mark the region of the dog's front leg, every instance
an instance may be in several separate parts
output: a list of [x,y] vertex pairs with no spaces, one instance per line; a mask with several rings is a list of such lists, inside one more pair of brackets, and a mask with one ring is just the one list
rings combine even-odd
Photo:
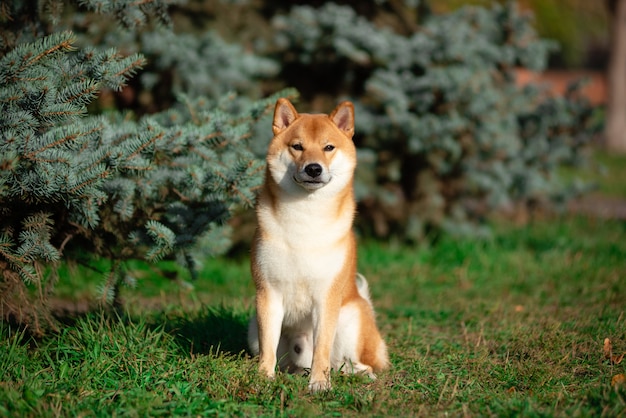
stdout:
[[257,290],[256,301],[259,344],[259,370],[268,377],[273,378],[275,374],[275,369],[277,361],[276,355],[281,333],[284,310],[282,298],[279,293],[267,288]]
[[309,389],[312,393],[331,389],[330,374],[331,366],[330,361],[333,342],[337,324],[340,307],[340,299],[331,297],[316,301],[313,311],[314,343],[314,348]]

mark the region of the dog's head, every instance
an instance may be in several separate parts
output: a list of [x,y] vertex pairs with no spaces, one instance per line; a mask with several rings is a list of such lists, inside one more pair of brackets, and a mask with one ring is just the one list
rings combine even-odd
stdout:
[[354,108],[351,102],[342,102],[330,115],[320,114],[299,114],[289,101],[281,98],[276,104],[273,122],[274,137],[270,144],[267,157],[268,168],[273,179],[283,190],[296,193],[302,191],[313,192],[322,189],[332,192],[340,191],[351,182],[356,163],[356,150],[352,140],[354,132]]

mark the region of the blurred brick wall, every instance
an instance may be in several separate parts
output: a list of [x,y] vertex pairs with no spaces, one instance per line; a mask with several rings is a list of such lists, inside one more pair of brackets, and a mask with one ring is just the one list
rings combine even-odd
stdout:
[[593,104],[602,104],[606,103],[607,89],[606,76],[603,72],[597,71],[573,70],[550,70],[540,73],[533,72],[526,69],[516,69],[517,84],[521,86],[531,83],[545,84],[552,93],[560,95],[564,93],[569,83],[584,78],[587,82],[584,87],[583,92]]

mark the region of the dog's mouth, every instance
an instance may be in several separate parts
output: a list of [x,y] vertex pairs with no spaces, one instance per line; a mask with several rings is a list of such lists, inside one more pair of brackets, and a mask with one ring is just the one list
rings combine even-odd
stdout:
[[294,182],[306,189],[309,190],[315,190],[320,188],[326,185],[331,180],[329,179],[325,181],[322,179],[300,179],[296,176],[293,176],[293,178]]

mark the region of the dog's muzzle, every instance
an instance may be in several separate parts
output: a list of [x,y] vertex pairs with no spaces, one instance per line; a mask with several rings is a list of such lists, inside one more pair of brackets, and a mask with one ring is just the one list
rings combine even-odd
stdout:
[[323,166],[318,163],[312,163],[305,166],[295,174],[294,179],[295,182],[307,190],[316,190],[326,185],[330,181],[331,177],[327,170],[324,169]]

